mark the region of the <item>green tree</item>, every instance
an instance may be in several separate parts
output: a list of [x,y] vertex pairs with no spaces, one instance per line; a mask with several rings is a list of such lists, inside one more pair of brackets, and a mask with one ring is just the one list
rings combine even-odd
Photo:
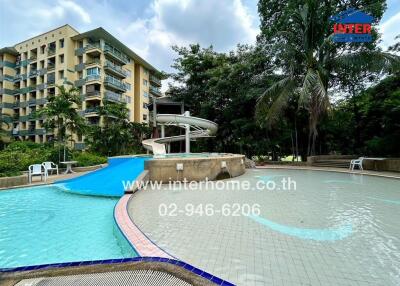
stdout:
[[328,1],[309,0],[303,1],[295,0],[283,1],[265,0],[259,2],[259,11],[261,18],[261,33],[258,44],[270,52],[277,70],[280,72],[276,74],[278,79],[259,97],[257,115],[264,118],[270,127],[278,121],[291,98],[298,98],[299,109],[305,109],[308,113],[308,155],[314,155],[319,122],[330,108],[330,100],[328,92],[347,83],[343,74],[349,72],[352,76],[368,72],[379,73],[383,71],[391,71],[397,67],[398,58],[390,53],[385,53],[376,48],[377,33],[373,31],[374,42],[363,44],[333,43],[332,38],[331,23],[329,23],[329,17],[350,7],[362,9],[375,17],[377,23],[384,12],[385,1]]
[[[78,108],[82,102],[79,89],[75,87],[66,88],[65,86],[57,86],[58,94],[54,95],[48,97],[48,102],[46,106],[36,112],[36,116],[40,118],[44,116],[44,126],[46,130],[51,130],[56,136],[59,146],[63,146],[64,152],[63,160],[66,160],[66,149],[67,141],[72,139],[72,135],[76,133],[81,134],[85,133],[86,125],[85,120],[78,112]],[[59,154],[59,161],[61,161],[61,151]]]
[[9,131],[11,124],[10,124],[12,121],[12,116],[11,116],[8,114],[4,113],[0,113],[0,148],[1,150],[4,144],[4,141],[10,138],[10,131]]
[[145,125],[146,124],[133,123],[129,121],[129,110],[125,104],[111,102],[105,101],[103,106],[99,107],[99,114],[102,118],[102,124],[93,126],[91,127],[85,140],[91,150],[98,153],[109,156],[126,154],[130,152],[138,153],[142,151],[141,144],[142,139],[150,134],[150,128]]
[[166,93],[178,101],[184,101],[186,109],[190,111],[192,115],[212,120],[218,124],[219,128],[215,139],[205,140],[198,140],[193,146],[193,151],[213,151],[243,153],[249,156],[266,154],[268,152],[278,155],[292,152],[291,147],[291,131],[293,122],[282,118],[279,127],[273,130],[267,130],[264,126],[260,126],[254,119],[255,107],[257,98],[266,85],[271,83],[268,70],[272,68],[268,53],[258,47],[238,46],[237,51],[226,54],[215,52],[212,47],[202,48],[198,45],[192,45],[188,47],[174,48],[178,55],[174,63],[175,72],[171,76],[178,84],[170,86]]

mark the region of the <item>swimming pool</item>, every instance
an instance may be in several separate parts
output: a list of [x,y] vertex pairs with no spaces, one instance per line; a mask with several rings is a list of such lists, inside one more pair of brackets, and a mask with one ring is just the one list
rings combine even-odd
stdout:
[[113,211],[118,198],[113,198],[77,195],[66,192],[54,185],[34,187],[0,191],[0,268],[14,267],[32,265],[67,262],[133,257],[137,255],[122,235],[114,221]]
[[[400,180],[354,174],[318,171],[277,169],[251,169],[241,176],[226,181],[248,181],[253,188],[260,181],[268,182],[273,181],[279,186],[283,177],[295,180],[298,189],[289,191],[279,189],[267,191],[254,188],[246,191],[239,189],[233,190],[219,189],[183,190],[166,186],[159,190],[148,190],[136,193],[127,207],[132,220],[149,238],[164,250],[175,257],[238,285],[400,285]],[[223,210],[223,204],[260,205],[260,216],[227,216],[217,211]],[[192,210],[211,203],[215,211],[212,216],[187,213],[187,205]],[[168,206],[172,204],[177,211],[171,215],[160,215],[160,205]]]

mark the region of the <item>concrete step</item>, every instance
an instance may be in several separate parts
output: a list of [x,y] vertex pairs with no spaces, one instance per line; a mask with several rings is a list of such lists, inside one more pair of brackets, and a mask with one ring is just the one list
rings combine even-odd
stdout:
[[319,167],[323,167],[342,168],[349,168],[350,162],[350,160],[320,160],[322,161],[317,161],[313,163],[313,166]]

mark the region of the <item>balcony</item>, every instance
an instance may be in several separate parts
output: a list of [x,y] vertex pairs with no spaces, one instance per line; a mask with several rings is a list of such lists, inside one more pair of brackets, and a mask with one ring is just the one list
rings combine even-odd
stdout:
[[74,68],[76,72],[82,71],[85,67],[85,64],[83,63],[82,63],[75,65],[75,68]]
[[160,90],[156,87],[150,85],[150,89],[149,87],[150,93],[151,93],[156,96],[160,97],[162,95]]
[[161,87],[161,80],[153,75],[150,75],[149,80],[157,86]]
[[127,71],[121,67],[112,63],[112,62],[106,60],[104,67],[105,70],[113,74],[122,78],[126,78],[127,76]]
[[37,90],[43,90],[47,88],[47,84],[46,83],[42,83],[42,84],[37,85]]
[[36,69],[34,69],[30,71],[28,76],[29,78],[34,77],[36,77],[38,72]]
[[76,56],[80,56],[84,54],[85,50],[85,48],[84,47],[80,47],[80,48],[75,49],[75,54]]
[[47,53],[48,56],[53,56],[56,52],[56,48],[54,47],[49,47]]
[[92,60],[88,60],[85,62],[85,66],[87,67],[97,65],[101,65],[101,63],[100,59],[90,59]]
[[104,54],[111,57],[112,58],[118,61],[123,64],[127,64],[129,61],[129,60],[128,56],[123,53],[122,53],[118,50],[110,46],[106,45],[104,49]]
[[55,63],[49,62],[47,65],[47,71],[51,71],[55,69]]
[[88,43],[85,47],[85,52],[89,54],[100,54],[102,49],[101,48],[100,43]]
[[23,136],[29,136],[38,135],[42,135],[46,134],[46,130],[44,129],[37,129],[34,127],[29,127],[28,130],[20,130],[18,133],[18,135]]
[[74,83],[74,84],[76,87],[80,87],[84,85],[86,81],[86,79],[84,78],[83,78],[76,80]]
[[116,90],[124,92],[128,91],[127,90],[127,88],[125,84],[121,81],[109,76],[106,76],[104,80],[104,84],[109,87]]
[[74,149],[77,150],[84,150],[85,148],[85,143],[74,143]]
[[36,99],[36,105],[43,105],[47,103],[48,102],[47,98],[38,98],[40,99]]
[[99,107],[91,107],[87,108],[84,112],[85,116],[88,117],[99,116]]
[[87,92],[84,96],[85,99],[88,100],[101,100],[101,95],[100,91],[90,91],[92,92]]
[[29,58],[30,62],[36,61],[37,59],[37,55],[36,54],[32,54]]
[[120,94],[110,91],[105,91],[104,95],[104,99],[112,102],[121,103],[127,103],[126,96],[122,94]]
[[99,81],[101,80],[101,76],[98,74],[92,74],[94,75],[90,75],[86,76],[86,82]]
[[47,69],[45,68],[38,70],[37,74],[39,75],[37,76],[41,76],[45,74],[46,72],[47,74]]
[[29,64],[29,60],[24,60],[20,61],[17,61],[15,65],[16,68],[24,67],[28,65]]

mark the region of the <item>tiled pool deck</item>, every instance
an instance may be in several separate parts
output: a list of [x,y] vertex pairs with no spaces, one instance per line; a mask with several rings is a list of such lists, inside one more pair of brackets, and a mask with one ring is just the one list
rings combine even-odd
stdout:
[[[307,191],[313,183],[306,176],[302,182],[299,191],[286,193],[270,191],[266,193],[251,191],[192,190],[171,190],[164,186],[162,190],[149,190],[136,192],[127,205],[130,218],[145,236],[161,248],[171,255],[219,277],[239,285],[399,285],[400,281],[399,265],[399,237],[385,235],[393,233],[400,233],[398,222],[400,216],[397,205],[380,206],[375,208],[373,201],[361,204],[357,201],[361,191],[368,187],[368,178],[350,176],[350,180],[361,180],[351,185],[352,191],[346,186],[335,189],[329,184],[321,184],[312,192]],[[260,203],[262,207],[261,216],[269,219],[274,222],[281,222],[298,228],[287,234],[274,230],[274,225],[268,227],[246,216],[232,217],[216,213],[212,216],[186,215],[184,209],[186,204],[203,205],[212,203],[217,210],[225,203],[251,204]],[[298,230],[335,229],[350,221],[354,223],[349,230],[350,234],[340,233],[330,241],[326,241],[301,237]],[[178,211],[177,216],[159,216],[159,204],[176,204]],[[255,182],[264,169],[249,170],[239,178]],[[388,220],[376,229],[370,229],[369,223],[379,222],[382,216]],[[340,173],[327,174],[325,179],[340,179]],[[375,236],[376,231],[386,233],[383,237]],[[392,248],[385,248],[388,241]]]

